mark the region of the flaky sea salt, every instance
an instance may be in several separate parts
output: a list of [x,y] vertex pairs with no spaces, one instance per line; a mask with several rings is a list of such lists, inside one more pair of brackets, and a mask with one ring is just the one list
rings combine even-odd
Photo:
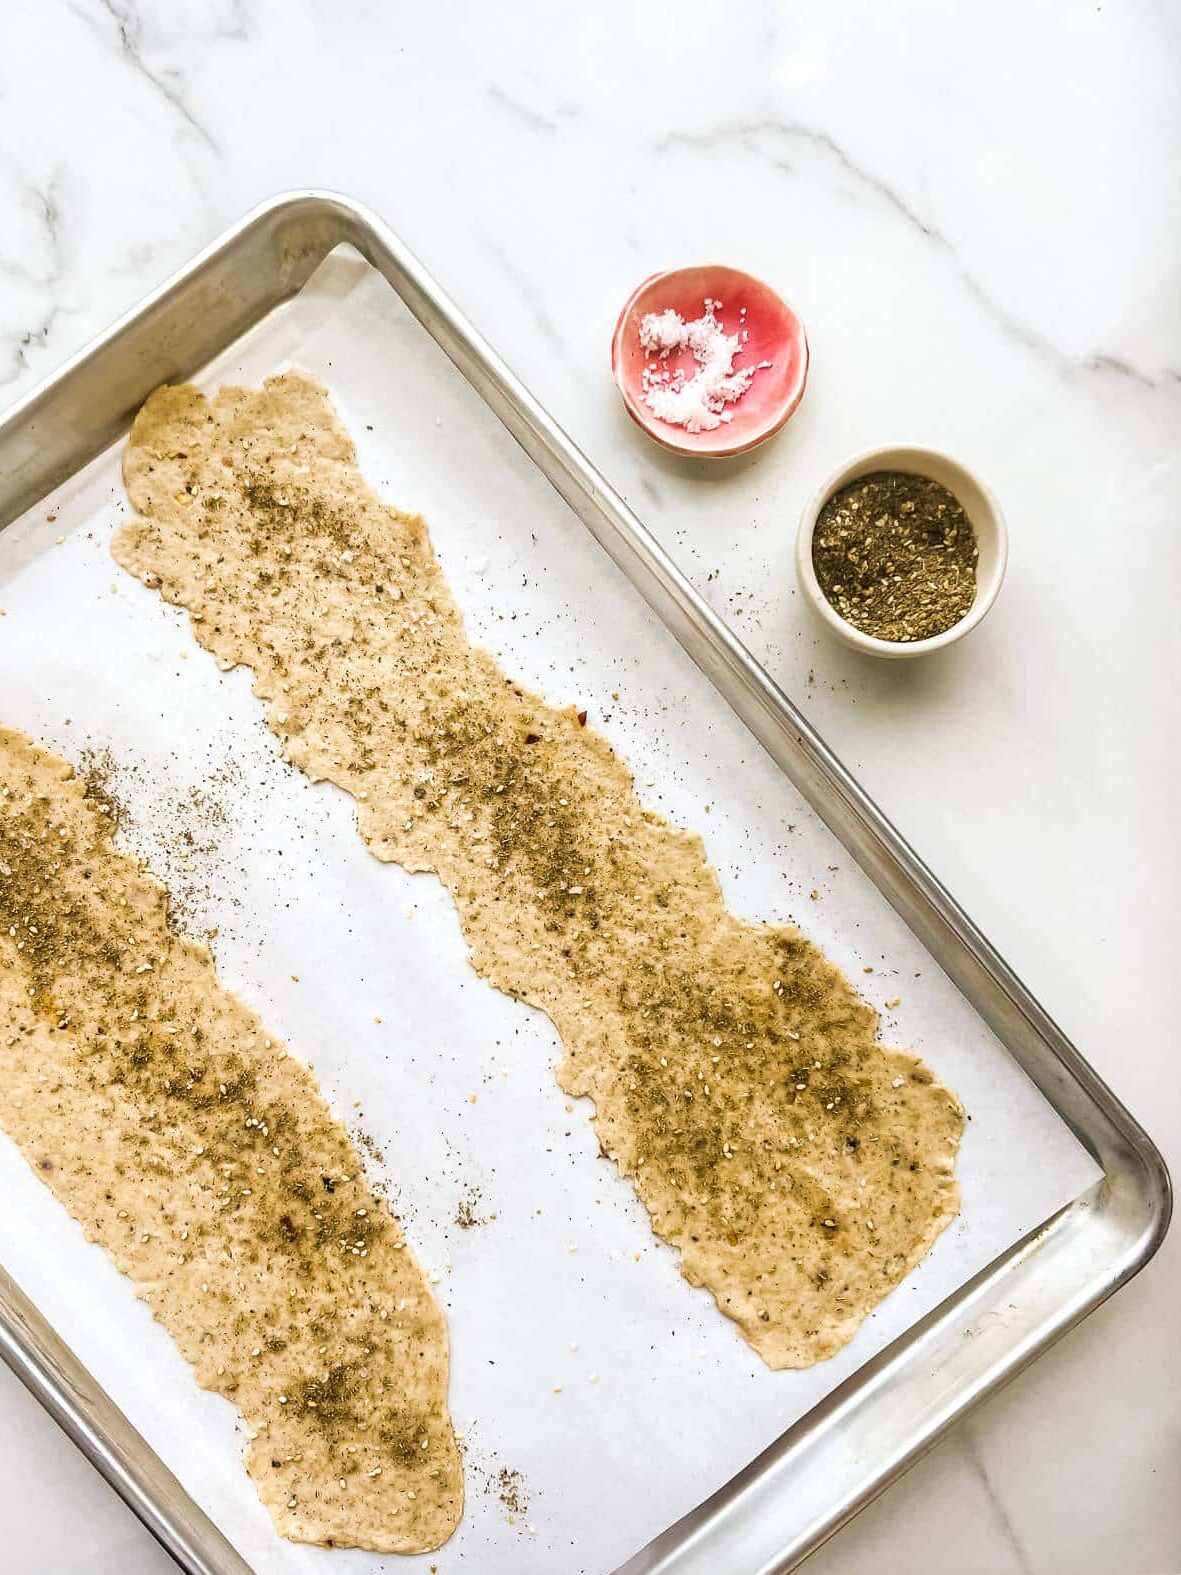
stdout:
[[687,324],[676,311],[670,309],[660,313],[651,313],[646,315],[641,323],[639,332],[641,345],[650,354],[665,354],[684,347],[687,337]]
[[[643,401],[658,419],[694,432],[713,430],[734,417],[731,407],[747,392],[757,370],[770,364],[764,361],[759,367],[734,370],[734,360],[742,347],[739,333],[727,334],[716,317],[719,302],[706,298],[702,316],[687,322],[675,310],[647,314],[640,323],[638,340],[650,359],[642,374]],[[672,353],[689,348],[698,368],[688,379],[682,369],[670,372],[665,364]]]

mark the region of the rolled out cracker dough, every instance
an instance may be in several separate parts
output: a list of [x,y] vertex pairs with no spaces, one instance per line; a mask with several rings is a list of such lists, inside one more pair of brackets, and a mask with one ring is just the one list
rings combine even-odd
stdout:
[[63,760],[0,727],[0,1123],[41,1178],[134,1283],[206,1387],[232,1399],[247,1426],[246,1466],[279,1532],[292,1540],[403,1553],[433,1550],[452,1533],[463,1506],[462,1470],[447,1408],[448,1346],[444,1317],[391,1212],[365,1181],[359,1157],[307,1071],[218,980],[208,950],[172,933],[165,889],[111,843],[112,826]]
[[125,482],[139,516],[119,527],[112,549],[121,565],[191,613],[195,637],[227,667],[246,663],[288,760],[356,797],[359,831],[377,858],[438,873],[454,896],[474,967],[495,986],[547,1012],[562,1038],[561,1088],[594,1099],[598,1139],[649,1209],[655,1231],[678,1249],[685,1278],[707,1288],[771,1368],[807,1366],[843,1347],[867,1313],[921,1258],[959,1208],[954,1162],[964,1120],[958,1101],[914,1054],[877,1044],[878,1016],[817,948],[792,927],[742,923],[727,911],[701,841],[642,806],[625,764],[573,708],[555,709],[518,685],[468,639],[422,520],[384,505],[358,472],[353,444],[315,379],[293,371],[254,389],[224,388],[211,403],[193,387],[160,388],[138,414],[124,459]]

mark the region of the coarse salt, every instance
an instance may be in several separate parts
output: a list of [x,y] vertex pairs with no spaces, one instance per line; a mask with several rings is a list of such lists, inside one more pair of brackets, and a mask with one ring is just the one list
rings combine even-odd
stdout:
[[[734,417],[730,408],[746,393],[757,371],[771,365],[764,361],[757,367],[734,370],[734,360],[741,350],[740,334],[727,334],[715,315],[719,302],[706,298],[702,316],[687,322],[674,310],[646,314],[639,326],[640,345],[651,359],[642,374],[644,402],[658,419],[693,432],[713,430]],[[662,364],[672,353],[689,348],[698,367],[691,378],[682,370],[671,372]]]

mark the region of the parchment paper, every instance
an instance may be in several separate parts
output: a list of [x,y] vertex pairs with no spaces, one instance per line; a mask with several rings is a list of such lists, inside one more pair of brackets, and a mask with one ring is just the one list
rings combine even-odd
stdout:
[[[440,1553],[410,1559],[299,1548],[278,1540],[239,1462],[241,1440],[231,1405],[198,1389],[187,1366],[124,1280],[0,1137],[0,1259],[260,1575],[393,1571],[602,1575],[716,1488],[886,1343],[1098,1177],[1096,1166],[947,980],[376,273],[350,255],[335,255],[304,290],[210,369],[202,384],[254,380],[296,364],[324,378],[359,447],[363,470],[391,502],[424,513],[470,629],[516,675],[555,702],[577,701],[634,767],[645,800],[703,835],[732,905],[749,917],[795,918],[879,1005],[899,995],[885,1037],[918,1049],[963,1099],[971,1119],[960,1156],[963,1215],[839,1357],[801,1373],[767,1371],[704,1292],[690,1289],[614,1167],[599,1159],[585,1101],[575,1107],[555,1085],[556,1036],[545,1017],[489,989],[470,970],[451,906],[436,880],[377,863],[354,834],[351,801],[281,765],[244,671],[223,675],[189,637],[186,618],[116,568],[107,546],[126,504],[114,449],[0,537],[0,717],[72,759],[109,747],[126,812],[120,834],[173,888],[193,930],[211,930],[220,972],[309,1063],[345,1121],[385,1157],[371,1157],[448,1311],[452,1344],[452,1408],[468,1452],[468,1508],[458,1534]],[[502,1503],[501,1471],[518,1472],[522,1513]]]

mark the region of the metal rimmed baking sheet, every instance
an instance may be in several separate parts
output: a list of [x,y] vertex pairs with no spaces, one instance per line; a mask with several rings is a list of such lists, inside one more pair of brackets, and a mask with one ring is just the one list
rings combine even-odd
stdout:
[[[167,878],[169,819],[153,824],[149,802],[184,798],[220,769],[235,837],[221,839],[194,899],[218,927],[221,969],[315,1065],[343,1113],[359,1095],[367,1124],[384,1148],[410,1236],[442,1273],[455,1344],[454,1409],[471,1436],[473,1510],[452,1552],[480,1550],[481,1568],[605,1570],[650,1536],[659,1540],[628,1567],[675,1572],[787,1568],[960,1412],[1131,1272],[1160,1236],[1167,1194],[1155,1154],[733,638],[713,619],[622,505],[376,222],[340,200],[307,196],[270,205],[0,428],[7,516],[61,488],[0,538],[0,603],[14,602],[0,635],[6,716],[65,752],[108,743],[134,770],[126,785],[145,848]],[[423,509],[470,627],[547,696],[589,705],[667,813],[703,832],[732,901],[749,914],[794,915],[849,969],[879,961],[904,1003],[892,1040],[917,1044],[965,1098],[975,1122],[964,1156],[965,1216],[841,1358],[805,1375],[767,1374],[703,1297],[683,1285],[622,1184],[594,1159],[584,1111],[566,1113],[549,1071],[554,1041],[545,1023],[472,979],[442,893],[367,859],[345,801],[281,772],[242,673],[223,679],[191,644],[179,616],[121,577],[105,553],[121,497],[111,444],[155,382],[183,375],[261,377],[292,361],[324,376],[360,446],[363,468],[392,502]],[[108,1350],[111,1319],[75,1318],[25,1238],[2,1256],[183,1482],[260,1571],[301,1569],[318,1555],[275,1543],[239,1468],[229,1407],[192,1389],[179,1358],[168,1385],[141,1359],[141,1386]],[[1002,1192],[989,1149],[1004,1132],[1042,1150],[1027,1191],[1002,1222],[989,1217]],[[523,1469],[534,1498],[523,1530],[481,1499],[479,1470]],[[410,976],[431,979],[429,1013],[396,996],[382,959],[426,936]],[[996,1033],[1099,1161],[1094,1169],[995,1045]],[[494,1224],[457,1236],[447,1209],[473,1183]],[[529,1301],[547,1297],[545,1329],[514,1304],[506,1265],[529,1259]],[[492,1310],[522,1319],[526,1335],[489,1356],[480,1319]],[[34,1187],[33,1226],[66,1249],[71,1229],[49,1195]],[[537,1148],[518,1178],[501,1156],[504,1130]],[[616,560],[620,574],[539,480],[543,471]],[[341,240],[356,244],[378,272],[338,258],[312,279],[321,258]],[[21,1339],[8,1356],[44,1389],[35,1340]],[[72,634],[46,642],[44,608],[69,607]],[[887,894],[909,930],[830,840],[833,831]],[[669,1443],[692,1435],[708,1391],[709,1451]],[[394,1064],[389,1040],[363,1018],[403,1016]],[[110,1309],[127,1308],[129,1290],[105,1263]],[[458,364],[463,382],[399,305],[399,297]],[[637,587],[699,665],[695,669],[642,604]],[[724,1482],[765,1445],[771,1454],[728,1490]],[[385,1121],[418,1097],[419,1125]],[[174,1450],[178,1420],[204,1447]],[[595,1472],[596,1491],[581,1501],[570,1485]],[[480,1117],[454,1112],[472,1087]],[[781,778],[784,769],[832,832]],[[352,1051],[337,1052],[342,1014]],[[357,919],[384,914],[385,934]]]

